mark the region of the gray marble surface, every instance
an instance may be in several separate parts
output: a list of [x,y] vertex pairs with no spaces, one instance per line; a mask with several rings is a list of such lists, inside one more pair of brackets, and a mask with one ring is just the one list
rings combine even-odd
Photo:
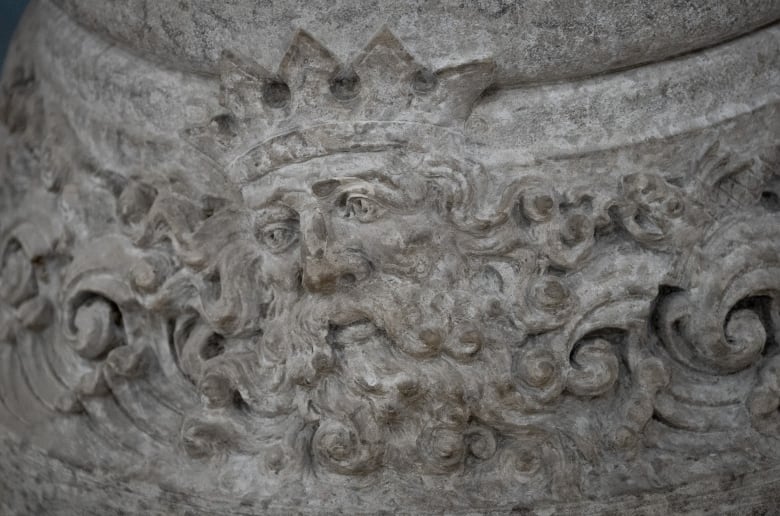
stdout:
[[2,73],[0,105],[0,508],[2,514],[286,514],[290,513],[537,514],[771,514],[778,507],[780,415],[780,7],[776,1],[541,2],[268,2],[36,0],[23,18]]

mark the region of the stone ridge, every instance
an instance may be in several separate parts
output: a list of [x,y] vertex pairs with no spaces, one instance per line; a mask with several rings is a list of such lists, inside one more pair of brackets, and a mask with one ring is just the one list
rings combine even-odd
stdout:
[[[241,50],[243,31],[219,43],[226,52],[217,75],[177,71],[97,36],[49,2],[39,1],[21,24],[0,83],[0,431],[0,511],[257,513],[270,512],[530,513],[673,512],[773,507],[780,454],[780,131],[776,25],[677,59],[575,82],[509,89],[496,86],[492,61],[453,54],[445,67],[427,63],[388,29],[339,58],[311,35],[289,28],[289,51],[270,68]],[[245,15],[239,0],[221,9],[227,20]],[[196,4],[180,2],[155,9],[182,9]],[[198,139],[186,130],[206,124]],[[463,42],[480,33],[462,31]]]
[[669,0],[616,2],[612,0],[573,2],[566,0],[460,0],[368,2],[360,0],[259,2],[247,0],[233,1],[229,11],[218,8],[222,4],[208,0],[166,1],[142,0],[97,3],[86,0],[52,0],[78,22],[133,52],[173,68],[215,74],[220,55],[225,46],[249,56],[270,70],[279,62],[295,29],[306,29],[346,61],[383,25],[387,25],[424,63],[435,69],[489,56],[497,60],[497,79],[502,86],[575,79],[657,61],[713,45],[771,23],[780,18],[780,7],[775,0],[751,0],[739,3],[716,0],[675,1]]

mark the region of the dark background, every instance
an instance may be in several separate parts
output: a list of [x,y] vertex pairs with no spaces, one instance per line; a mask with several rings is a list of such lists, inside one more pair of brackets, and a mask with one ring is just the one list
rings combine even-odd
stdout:
[[0,0],[0,69],[2,66],[7,50],[9,41],[18,22],[19,18],[28,2],[28,0]]

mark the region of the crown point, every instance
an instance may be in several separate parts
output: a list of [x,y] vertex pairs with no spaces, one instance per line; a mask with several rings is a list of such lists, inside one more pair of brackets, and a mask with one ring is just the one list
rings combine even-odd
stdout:
[[224,52],[219,101],[224,112],[183,134],[190,142],[217,162],[224,164],[241,180],[260,177],[285,163],[300,162],[317,156],[357,149],[374,149],[404,146],[411,148],[455,145],[475,101],[493,81],[494,63],[486,60],[434,71],[416,60],[387,28],[383,27],[351,64],[343,64],[309,34],[301,29],[296,32],[276,74],[270,73],[235,52]]
[[339,62],[331,52],[306,31],[298,29],[293,37],[289,47],[282,60],[279,67],[279,75],[287,80],[293,87],[297,87],[297,83],[303,85],[308,73],[323,74],[330,74],[339,66]]
[[298,29],[293,36],[287,51],[284,56],[280,65],[280,71],[284,70],[302,60],[307,60],[312,59],[319,62],[329,62],[336,63],[337,60],[330,51],[308,32],[302,29]]
[[299,29],[293,37],[289,47],[282,60],[278,69],[278,77],[285,82],[291,92],[291,103],[309,103],[327,94],[332,77],[336,74],[340,64],[333,54],[306,31]]
[[471,108],[483,92],[493,84],[495,69],[494,61],[486,59],[467,63],[457,66],[440,70],[436,74],[440,87],[434,92],[433,97],[441,102],[441,107],[448,106],[444,110],[454,119],[466,120],[471,112]]
[[407,55],[411,58],[408,52],[401,42],[385,24],[379,30],[364,48],[361,54],[362,57],[370,55],[375,49],[382,47],[394,50]]
[[371,40],[361,53],[353,61],[353,66],[358,70],[365,69],[369,70],[381,68],[397,77],[403,77],[413,72],[416,67],[414,58],[397,38],[387,27],[383,26],[380,30]]

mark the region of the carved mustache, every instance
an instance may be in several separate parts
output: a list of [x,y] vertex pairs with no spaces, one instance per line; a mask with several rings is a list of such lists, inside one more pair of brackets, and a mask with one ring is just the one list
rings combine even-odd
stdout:
[[287,323],[299,327],[308,325],[321,338],[325,338],[330,330],[342,328],[361,323],[369,324],[386,335],[399,350],[415,358],[428,358],[443,354],[466,361],[480,351],[487,336],[480,328],[485,309],[475,297],[473,291],[432,283],[421,285],[395,277],[390,284],[388,279],[379,278],[357,287],[324,295],[307,295],[297,299],[273,321],[269,321],[270,326]]

